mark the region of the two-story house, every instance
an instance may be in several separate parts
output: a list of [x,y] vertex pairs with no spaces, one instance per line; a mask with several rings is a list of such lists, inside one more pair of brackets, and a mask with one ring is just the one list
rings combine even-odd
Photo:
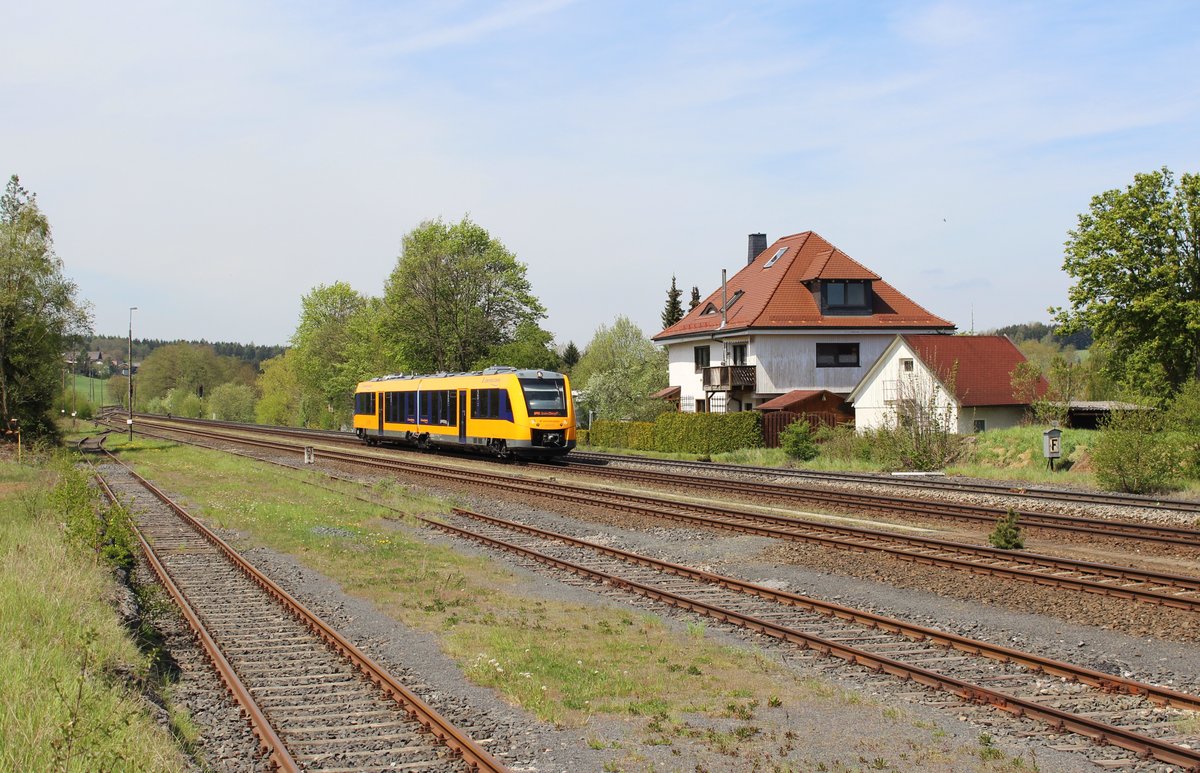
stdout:
[[780,238],[768,247],[765,234],[750,234],[746,265],[681,319],[652,338],[669,351],[669,385],[679,388],[680,410],[728,412],[748,410],[772,398],[794,390],[826,390],[841,396],[848,395],[898,334],[951,333],[955,325],[926,311],[871,271],[815,233],[810,231]]

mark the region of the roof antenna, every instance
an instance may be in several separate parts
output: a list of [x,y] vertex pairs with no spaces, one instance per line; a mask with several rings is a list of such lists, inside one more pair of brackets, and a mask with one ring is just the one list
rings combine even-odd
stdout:
[[722,269],[722,316],[721,329],[725,328],[727,321],[727,301],[726,297],[727,293],[726,277],[727,273],[727,269]]

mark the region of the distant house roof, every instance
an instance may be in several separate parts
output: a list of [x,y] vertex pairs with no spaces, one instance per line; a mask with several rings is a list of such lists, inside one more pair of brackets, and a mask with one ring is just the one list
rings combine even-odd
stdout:
[[794,390],[756,405],[754,410],[767,411],[788,411],[810,399],[824,394],[835,405],[840,405],[843,401],[843,397],[827,390]]
[[[859,263],[814,232],[808,231],[778,239],[726,282],[726,331],[768,328],[848,328],[953,330],[954,324],[930,313]],[[873,308],[868,316],[824,315],[814,295],[813,281],[839,279],[872,281]],[[652,337],[659,341],[721,330],[722,290],[718,289],[676,323]]]
[[652,399],[676,400],[680,399],[681,387],[677,386],[669,386],[651,395]]
[[[1005,336],[904,335],[903,339],[922,362],[948,387],[953,382],[953,392],[963,407],[974,406],[1022,405],[1027,403],[1013,394],[1011,374],[1018,365],[1026,361],[1025,355]],[[1049,386],[1043,377],[1036,390],[1037,395],[1043,395]]]

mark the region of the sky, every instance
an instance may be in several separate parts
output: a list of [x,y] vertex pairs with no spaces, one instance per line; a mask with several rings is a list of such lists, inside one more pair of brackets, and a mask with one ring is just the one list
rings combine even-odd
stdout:
[[0,175],[17,174],[49,219],[65,273],[92,307],[96,334],[124,336],[132,313],[133,337],[284,344],[296,329],[302,297],[318,285],[341,281],[377,297],[398,259],[402,237],[425,220],[469,217],[514,252],[548,313],[542,323],[559,344],[585,346],[597,329],[624,314],[648,335],[657,334],[672,275],[686,296],[694,284],[705,297],[746,262],[747,234],[817,232],[930,311],[969,331],[1049,319],[1048,307],[1064,305],[1071,280],[1062,270],[1063,243],[1093,196],[1165,165],[1177,174],[1200,171],[1200,4],[1193,2],[650,2],[549,0],[321,3],[208,0],[203,3],[0,2]]

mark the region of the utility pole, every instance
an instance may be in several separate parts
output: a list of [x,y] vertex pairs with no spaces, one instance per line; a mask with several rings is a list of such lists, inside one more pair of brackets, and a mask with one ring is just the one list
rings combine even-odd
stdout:
[[132,312],[139,307],[130,307],[129,312],[129,327],[128,350],[127,367],[128,365],[128,416],[127,421],[129,432],[129,439],[132,443],[133,437],[133,417],[132,413],[133,387],[132,337]]

